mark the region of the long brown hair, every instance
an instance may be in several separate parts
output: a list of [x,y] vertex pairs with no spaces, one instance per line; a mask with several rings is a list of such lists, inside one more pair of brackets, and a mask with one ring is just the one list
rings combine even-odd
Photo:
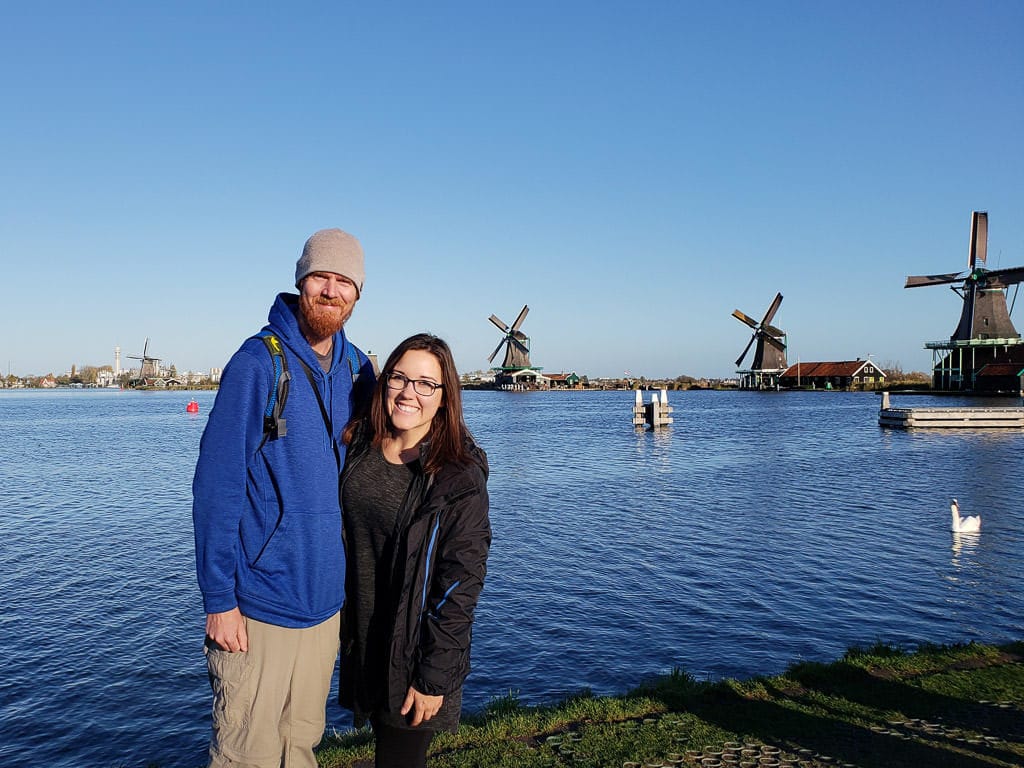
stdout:
[[412,350],[428,352],[436,358],[441,368],[441,389],[442,403],[432,421],[427,438],[431,445],[421,458],[425,472],[432,473],[449,463],[466,464],[470,459],[466,446],[472,439],[463,417],[460,382],[451,350],[444,340],[426,332],[407,337],[392,351],[380,372],[368,406],[347,425],[343,433],[344,443],[349,444],[362,424],[370,433],[372,446],[379,447],[384,437],[390,430],[390,421],[385,407],[386,379],[405,353]]

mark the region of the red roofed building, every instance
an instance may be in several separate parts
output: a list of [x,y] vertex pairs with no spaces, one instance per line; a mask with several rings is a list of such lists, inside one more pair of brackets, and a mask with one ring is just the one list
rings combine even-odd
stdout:
[[580,377],[573,372],[568,374],[563,372],[556,374],[551,373],[544,375],[548,382],[548,387],[552,389],[575,389],[580,388]]
[[783,388],[847,389],[879,389],[884,387],[886,373],[870,360],[856,360],[833,362],[799,362],[790,366],[779,376],[779,385]]

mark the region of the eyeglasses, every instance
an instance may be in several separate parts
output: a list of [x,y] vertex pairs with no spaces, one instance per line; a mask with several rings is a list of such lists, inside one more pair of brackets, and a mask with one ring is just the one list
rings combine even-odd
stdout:
[[419,395],[426,397],[434,395],[437,390],[442,388],[442,385],[423,379],[410,379],[402,374],[396,372],[392,372],[385,375],[385,381],[388,388],[397,391],[403,391],[408,384],[412,384],[414,392]]

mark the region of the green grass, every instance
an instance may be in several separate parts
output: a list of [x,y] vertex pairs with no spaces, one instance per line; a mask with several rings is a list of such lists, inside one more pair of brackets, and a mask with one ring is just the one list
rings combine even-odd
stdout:
[[[921,647],[912,653],[886,644],[851,649],[836,663],[797,663],[780,676],[701,683],[679,669],[619,697],[595,697],[586,692],[549,706],[523,706],[513,693],[491,702],[484,711],[465,719],[457,734],[439,734],[431,744],[430,768],[546,767],[612,768],[700,764],[700,758],[718,759],[725,766],[766,758],[782,765],[932,768],[1024,765],[1024,642],[995,647],[977,644]],[[373,737],[363,730],[326,737],[317,755],[322,768],[368,768],[372,765]],[[736,750],[737,762],[726,762],[730,750]]]

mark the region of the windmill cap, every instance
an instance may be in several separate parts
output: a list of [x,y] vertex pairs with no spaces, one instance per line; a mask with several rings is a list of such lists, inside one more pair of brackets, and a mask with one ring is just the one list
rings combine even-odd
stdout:
[[296,265],[295,278],[295,285],[297,289],[305,276],[314,272],[328,272],[341,275],[351,280],[357,286],[357,291],[361,294],[365,278],[364,255],[360,243],[353,235],[336,228],[319,230],[309,237],[304,246],[302,254]]

